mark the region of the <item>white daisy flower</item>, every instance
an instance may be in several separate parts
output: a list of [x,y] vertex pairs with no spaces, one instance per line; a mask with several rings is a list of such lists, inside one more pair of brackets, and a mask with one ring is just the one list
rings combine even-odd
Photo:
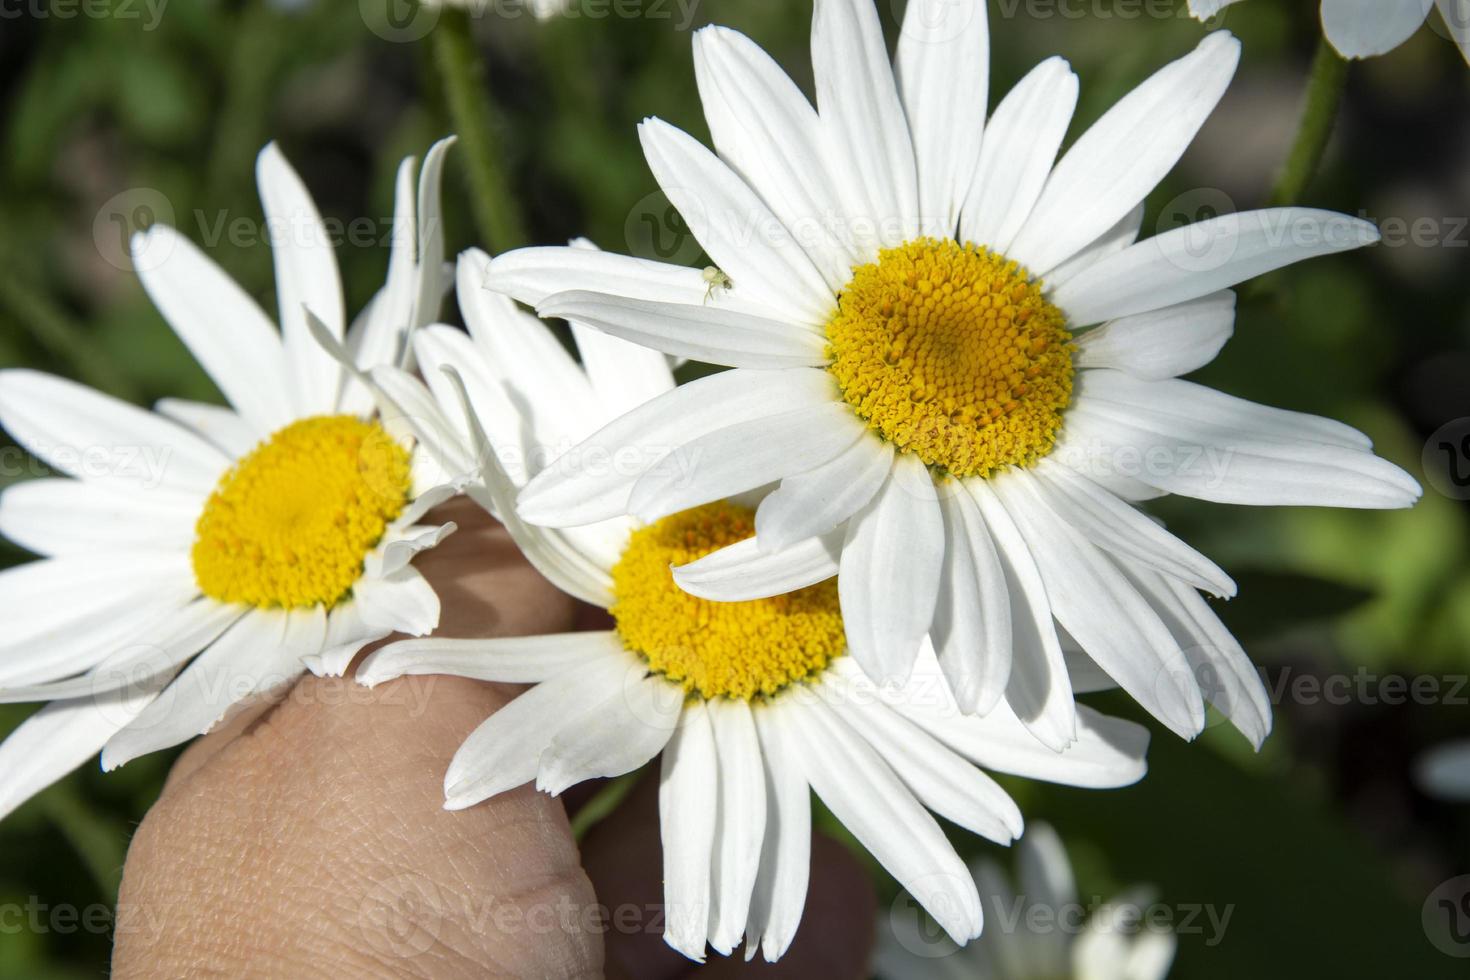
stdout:
[[[1345,58],[1365,58],[1388,53],[1407,41],[1425,22],[1433,8],[1438,8],[1447,29],[1466,59],[1470,62],[1470,0],[1321,0],[1321,20],[1324,32],[1334,48]],[[1206,20],[1238,0],[1189,0],[1189,10],[1199,20]]]
[[[1222,31],[1136,88],[1055,160],[1077,100],[1078,80],[1061,58],[1042,62],[985,119],[988,33],[983,5],[912,0],[891,70],[875,8],[866,0],[817,0],[812,41],[819,112],[757,45],[727,28],[695,35],[695,72],[718,155],[665,122],[647,119],[640,130],[650,168],[724,277],[716,290],[703,270],[569,248],[527,248],[495,258],[488,283],[548,315],[580,321],[626,339],[734,369],[686,384],[613,422],[530,482],[518,500],[522,518],[564,528],[631,513],[648,522],[702,503],[778,483],[757,511],[757,537],[676,570],[679,583],[699,596],[736,602],[782,593],[838,574],[850,652],[875,679],[903,679],[928,635],[964,709],[984,713],[1004,699],[1046,744],[1063,749],[1074,735],[1073,688],[1112,680],[1180,735],[1195,736],[1206,719],[1200,689],[1257,745],[1270,730],[1270,702],[1251,663],[1196,590],[1231,596],[1236,587],[1220,568],[1163,529],[1133,504],[1169,492],[1225,503],[1408,507],[1421,492],[1409,475],[1373,455],[1367,437],[1334,421],[1252,404],[1177,378],[1212,360],[1233,330],[1234,283],[1293,262],[1377,241],[1371,225],[1342,215],[1292,208],[1223,216],[1137,242],[1144,198],[1173,166],[1226,89],[1238,62],[1239,42]],[[578,461],[632,446],[642,450],[645,468],[591,469]],[[1064,663],[1062,635],[1087,653]]]
[[[258,156],[257,177],[273,247],[282,330],[278,333],[257,303],[177,230],[157,225],[133,240],[135,266],[149,296],[230,403],[230,408],[165,398],[150,412],[57,377],[28,370],[0,371],[0,423],[16,441],[65,477],[23,481],[0,495],[0,533],[44,558],[0,573],[0,613],[9,627],[0,642],[0,702],[50,701],[0,744],[0,816],[99,752],[105,770],[208,731],[235,706],[279,690],[305,669],[341,673],[361,646],[397,631],[422,636],[439,622],[439,599],[409,562],[454,529],[418,523],[427,511],[452,493],[428,479],[435,472],[406,431],[390,431],[376,416],[371,389],[314,341],[308,319],[336,339],[345,335],[342,291],[333,246],[310,195],[274,143]],[[411,328],[436,316],[446,288],[438,189],[448,139],[430,149],[416,190],[412,158],[398,169],[394,240],[387,282],[344,337],[359,370],[400,361]]]
[[[488,258],[469,252],[460,263],[459,297],[471,335],[436,325],[416,335],[417,355],[431,384],[444,366],[461,373],[474,416],[491,425],[488,438],[477,421],[430,409],[431,393],[399,371],[373,372],[424,428],[425,441],[443,445],[470,431],[476,442],[454,451],[485,462],[486,484],[468,490],[499,515],[530,560],[564,591],[609,610],[617,626],[609,631],[471,641],[433,639],[398,642],[368,657],[356,676],[369,686],[405,674],[447,674],[533,686],[475,730],[456,754],[445,777],[447,808],[464,808],[530,781],[554,795],[581,781],[631,772],[662,753],[660,799],[668,944],[698,961],[709,946],[726,955],[747,938],[746,955],[778,959],[794,937],[807,891],[810,831],[809,786],[959,943],[980,933],[982,912],[973,883],[929,810],[992,840],[1007,843],[1023,830],[1016,804],[977,766],[1081,786],[1112,787],[1141,778],[1148,733],[1139,726],[1079,708],[1077,740],[1064,754],[1043,747],[1003,705],[984,719],[960,715],[926,649],[907,687],[880,691],[846,655],[836,584],[829,580],[785,596],[742,603],[715,603],[687,595],[672,580],[668,567],[750,535],[753,511],[734,500],[710,503],[637,527],[623,517],[566,532],[527,525],[514,515],[515,471],[535,473],[539,462],[525,452],[594,427],[673,386],[663,355],[573,324],[586,370],[569,357],[546,326],[482,286]],[[518,416],[488,418],[482,408],[508,401],[519,406]],[[587,458],[588,466],[619,466],[619,460]]]
[[1142,923],[1142,914],[1153,901],[1148,889],[1134,889],[1095,909],[1089,918],[1079,901],[1072,869],[1062,841],[1048,824],[1032,824],[1018,849],[1020,891],[1016,893],[1000,868],[989,859],[973,866],[976,883],[990,918],[990,926],[977,941],[960,950],[941,936],[926,934],[916,920],[895,914],[880,923],[874,971],[881,980],[948,980],[961,977],[985,980],[1160,980],[1167,976],[1178,945],[1172,932]]

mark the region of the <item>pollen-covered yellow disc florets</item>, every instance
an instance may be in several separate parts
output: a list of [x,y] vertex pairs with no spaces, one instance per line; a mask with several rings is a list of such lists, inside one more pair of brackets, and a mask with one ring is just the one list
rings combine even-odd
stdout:
[[1051,450],[1072,390],[1072,348],[1064,317],[1018,264],[977,245],[925,238],[880,252],[877,262],[858,267],[839,297],[838,310],[827,325],[830,368],[846,400],[869,426],[902,451],[914,452],[924,463],[957,476],[985,476],[1004,467],[1029,465]]
[[221,479],[197,523],[192,559],[196,581],[203,593],[222,602],[288,608],[331,606],[346,596],[362,573],[364,559],[408,502],[411,486],[409,453],[374,422],[365,422],[351,416],[318,416],[298,421],[280,430],[244,457]]
[[680,512],[634,532],[622,556],[612,570],[614,602],[610,609],[623,645],[647,661],[650,670],[682,685],[689,692],[709,700],[718,697],[745,700],[768,696],[817,673],[845,650],[844,633],[835,579],[780,596],[744,602],[714,602],[683,593],[673,579],[669,566],[686,563],[754,535],[753,512],[725,501]]

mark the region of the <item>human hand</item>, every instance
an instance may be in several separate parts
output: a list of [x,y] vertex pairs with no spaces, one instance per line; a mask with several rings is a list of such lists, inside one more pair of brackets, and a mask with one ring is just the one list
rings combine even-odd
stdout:
[[[843,848],[825,837],[814,840],[811,890],[802,929],[780,964],[743,963],[743,950],[698,967],[663,945],[656,776],[645,777],[615,812],[574,842],[566,815],[590,794],[569,792],[565,804],[526,785],[462,812],[443,810],[442,773],[464,737],[519,690],[449,677],[408,677],[367,690],[349,679],[304,678],[280,699],[243,714],[191,746],[177,762],[160,798],[136,831],[124,870],[113,967],[118,978],[208,974],[381,977],[581,977],[784,976],[865,977],[875,902],[869,878]],[[442,636],[493,636],[565,631],[585,612],[535,574],[500,527],[463,500],[447,506],[461,530],[419,561],[443,600]]]

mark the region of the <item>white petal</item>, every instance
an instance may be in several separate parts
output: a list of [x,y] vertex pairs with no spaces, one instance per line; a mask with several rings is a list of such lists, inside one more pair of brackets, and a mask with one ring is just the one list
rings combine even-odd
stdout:
[[386,628],[416,636],[428,634],[439,624],[440,602],[434,590],[416,569],[409,566],[382,577],[364,576],[354,584],[353,593],[364,622],[372,626]]
[[899,92],[912,134],[917,167],[921,229],[925,235],[952,237],[980,158],[984,116],[988,105],[989,37],[986,3],[953,3],[946,0],[914,0],[907,5],[895,58],[895,71]]
[[783,310],[813,326],[822,325],[836,306],[833,293],[796,240],[744,181],[710,151],[686,133],[658,119],[646,119],[638,130],[646,159],[661,188],[715,264],[731,278],[733,290],[749,292],[758,301],[774,309]]
[[1345,215],[1304,208],[1279,208],[1224,215],[1168,231],[1102,260],[1055,289],[1050,297],[1067,315],[1074,328],[1162,308],[1206,296],[1256,276],[1313,257],[1359,248],[1379,241],[1379,234],[1371,224]]
[[807,328],[710,305],[672,304],[584,292],[555,293],[536,308],[539,315],[577,321],[620,338],[670,354],[725,366],[764,369],[824,366],[828,360],[821,335]]
[[208,494],[230,462],[218,448],[173,421],[71,381],[27,369],[0,370],[0,423],[17,442],[59,471],[75,477],[146,490],[162,487]]
[[307,669],[320,677],[339,677],[344,675],[357,653],[367,645],[390,635],[391,630],[369,625],[362,619],[358,603],[350,597],[333,607],[327,618],[327,634],[319,653],[304,655],[302,660]]
[[389,367],[379,367],[372,372],[373,384],[389,403],[381,413],[383,424],[391,429],[406,428],[434,459],[440,474],[451,479],[467,477],[475,472],[476,465],[465,435],[457,428],[423,382],[403,371]]
[[1020,230],[1040,196],[1075,109],[1079,88],[1078,78],[1064,59],[1053,57],[1038,64],[1001,101],[987,126],[978,164],[960,219],[961,238],[1004,253]]
[[344,336],[345,324],[341,284],[334,248],[311,196],[275,143],[268,144],[259,154],[255,172],[271,240],[282,331],[297,413],[302,416],[328,413],[335,409],[342,381],[342,370],[312,337],[307,325],[307,311],[318,318],[339,342]]
[[35,616],[25,623],[28,636],[9,635],[0,646],[0,685],[15,686],[48,683],[90,670],[100,663],[152,644],[198,593],[190,575],[185,580],[172,582],[144,579],[126,591],[120,587],[87,603],[54,600],[47,620],[37,625]]
[[765,769],[750,705],[742,701],[715,700],[707,703],[717,750],[719,779],[717,812],[713,849],[709,945],[726,956],[739,944],[746,927],[766,829]]
[[1235,315],[1235,293],[1227,290],[1186,303],[1114,320],[1084,334],[1077,341],[1076,366],[1083,368],[1115,368],[1148,380],[1170,378],[1189,373],[1211,362],[1233,334]]
[[944,545],[944,530],[933,479],[924,465],[914,454],[899,454],[886,484],[873,500],[849,522],[841,556],[838,584],[850,652],[879,681],[907,678],[922,638],[929,632],[937,600]]
[[696,962],[704,962],[711,901],[711,868],[717,816],[718,784],[718,761],[712,727],[704,702],[694,701],[686,709],[683,721],[662,754],[659,805],[663,858],[665,925],[664,939],[668,945]]
[[1149,730],[1135,723],[1103,715],[1084,705],[1077,705],[1077,739],[1065,751],[1056,752],[1039,742],[1002,701],[988,716],[966,716],[897,705],[905,714],[944,743],[986,769],[1085,788],[1112,788],[1132,784],[1142,777],[1146,769],[1145,759]]
[[28,563],[0,570],[0,619],[7,627],[0,639],[0,649],[8,649],[17,643],[36,641],[46,643],[56,640],[73,625],[84,632],[88,617],[95,611],[108,610],[109,618],[153,594],[198,594],[188,555],[175,552],[126,552],[67,556]]
[[1226,90],[1238,64],[1241,43],[1227,32],[1216,32],[1205,39],[1194,52],[1160,70],[1117,103],[1072,145],[1055,167],[1035,207],[1006,254],[1040,276],[1081,250],[1134,209],[1176,164]]
[[570,325],[586,372],[603,414],[597,421],[603,423],[673,389],[675,384],[667,356],[659,351],[627,341],[573,321]]
[[47,704],[10,733],[0,748],[0,819],[8,815],[34,795],[60,779],[98,753],[109,738],[147,706],[157,693],[158,686],[154,685]]
[[763,706],[754,712],[765,768],[766,829],[751,905],[747,944],[747,959],[751,959],[758,944],[767,962],[775,962],[785,953],[794,938],[806,902],[810,867],[811,812],[809,787],[800,765],[802,745],[783,720],[786,713]]
[[837,159],[850,168],[863,197],[848,202],[849,216],[873,223],[877,232],[876,244],[892,246],[915,237],[918,230],[919,206],[914,148],[894,79],[875,4],[866,0],[817,0],[814,11],[811,41],[818,110],[832,142]]
[[831,459],[866,435],[861,426],[852,424],[851,408],[843,404],[831,403],[814,408],[804,408],[723,428],[686,443],[679,452],[694,463],[688,473],[649,473],[634,486],[628,502],[629,511],[650,524],[662,517],[710,501],[728,498],[767,485]]
[[154,411],[186,426],[219,448],[231,458],[237,458],[250,452],[260,442],[260,435],[243,417],[231,409],[216,405],[174,398],[164,398],[155,403]]
[[11,686],[0,691],[0,704],[47,700],[62,700],[88,696],[99,696],[135,685],[146,685],[162,675],[172,676],[175,669],[211,643],[245,612],[244,607],[224,605],[203,597],[179,610],[151,636],[139,637],[139,642],[115,651],[85,675],[47,683]]
[[972,496],[952,482],[939,497],[945,525],[945,554],[932,633],[939,663],[961,709],[967,713],[988,713],[1004,695],[1011,671],[1012,647],[1011,599],[1000,559]]
[[838,530],[823,536],[804,539],[779,551],[767,551],[760,548],[755,537],[725,547],[688,564],[673,567],[674,579],[681,589],[696,596],[717,601],[742,601],[779,595],[821,582],[837,574],[843,534]]
[[1054,751],[1063,751],[1075,737],[1075,705],[1063,655],[1053,623],[1051,603],[1030,549],[1008,512],[985,480],[970,480],[964,484],[978,506],[1005,574],[1006,594],[1009,600],[1013,650],[1005,700],[1040,741]]
[[[413,317],[413,308],[417,290],[417,229],[415,177],[418,162],[412,155],[401,160],[395,178],[393,229],[385,284],[355,320],[346,337],[346,345],[359,369],[365,374],[380,366],[400,367],[407,352],[407,332]],[[350,383],[343,405],[357,397]]]
[[236,410],[249,422],[259,439],[270,434],[294,418],[292,397],[287,382],[285,353],[279,333],[253,298],[181,233],[167,226],[157,224],[133,237],[132,245],[134,264],[143,287],[165,319]]
[[[451,461],[476,458],[474,443],[450,369],[459,376],[467,392],[470,409],[484,432],[495,454],[518,485],[524,482],[540,447],[555,445],[572,436],[561,413],[580,413],[578,423],[594,414],[589,397],[581,397],[584,391],[572,390],[552,409],[547,394],[564,391],[554,374],[521,367],[522,388],[511,388],[484,349],[461,330],[443,325],[432,325],[415,332],[412,345],[417,361],[438,409],[424,408],[425,418],[408,420],[417,435],[429,442],[431,451]],[[453,438],[448,432],[457,433],[461,443],[445,453],[437,447]],[[524,378],[545,378],[544,388],[533,393]],[[375,372],[375,378],[393,370],[381,368]],[[585,381],[579,377],[576,382],[585,390]],[[440,424],[437,412],[443,412],[444,424]],[[463,474],[473,476],[473,466]]]
[[1134,244],[1138,238],[1145,212],[1145,205],[1142,203],[1096,240],[1063,263],[1054,268],[1046,275],[1044,284],[1047,289],[1053,290],[1106,257],[1113,255]]
[[1126,475],[1167,491],[1225,503],[1392,508],[1410,506],[1420,495],[1419,485],[1398,467],[1371,454],[1366,437],[1332,420],[1256,405],[1182,380],[1144,382],[1113,371],[1085,371],[1055,455],[1087,476],[1123,469]]
[[1053,614],[1089,655],[1142,706],[1180,736],[1192,740],[1204,727],[1205,715],[1200,693],[1181,650],[1164,624],[1113,564],[1047,507],[1034,485],[1035,477],[1020,469],[990,482],[1028,542],[1052,602]]
[[755,523],[759,547],[766,551],[777,551],[805,538],[826,534],[869,503],[882,485],[893,466],[893,446],[886,440],[871,437],[856,418],[849,421],[862,433],[848,448],[820,465],[784,478],[779,487],[764,498],[757,509]]
[[711,26],[695,33],[694,48],[696,78],[712,140],[721,157],[753,188],[806,252],[832,291],[844,287],[858,258],[845,227],[832,227],[831,217],[842,213],[841,197],[828,171],[818,116],[801,91],[771,57],[745,36],[727,28]]
[[555,293],[573,290],[610,294],[626,298],[690,305],[709,304],[759,315],[779,316],[781,310],[750,301],[735,282],[735,288],[723,290],[713,297],[700,269],[574,246],[555,246],[517,249],[493,258],[484,269],[480,287],[499,291],[527,305],[536,306]]
[[1223,8],[1240,0],[1188,0],[1188,9],[1191,15],[1202,21],[1207,20],[1214,16]]
[[275,610],[254,610],[239,619],[195,659],[142,713],[108,741],[103,751],[102,766],[107,772],[143,755],[172,747],[211,729],[234,704],[285,685],[302,673],[301,655],[312,652],[310,643],[288,642],[286,627],[289,618],[301,615]]
[[1151,518],[1064,465],[1045,458],[1035,468],[1035,486],[1050,508],[1094,544],[1110,552],[1127,557],[1218,596],[1232,597],[1237,593],[1234,581],[1213,562],[1167,531]]
[[1258,670],[1240,645],[1224,626],[1209,605],[1192,587],[1127,562],[1120,562],[1122,569],[1181,643],[1194,677],[1206,699],[1228,718],[1258,750],[1272,728],[1272,709],[1269,696]]
[[1362,58],[1388,53],[1409,39],[1424,22],[1434,0],[1321,0],[1321,19],[1324,32],[1335,49],[1345,58]]
[[454,135],[435,141],[426,154],[418,187],[415,262],[415,277],[416,295],[409,329],[415,329],[436,320],[448,286],[445,270],[441,192],[443,167],[448,151],[458,139]]
[[836,710],[845,711],[843,717],[881,756],[925,807],[969,831],[1006,846],[1022,833],[1023,824],[1020,809],[998,784],[969,762],[888,706],[865,699],[854,699],[850,705],[840,702]]
[[518,500],[519,515],[531,522],[567,526],[589,524],[627,513],[628,495],[638,479],[657,466],[670,473],[699,464],[681,454],[680,447],[705,434],[740,422],[777,415],[800,408],[817,406],[836,399],[834,383],[825,371],[811,369],[765,372],[736,369],[691,381],[615,420],[548,466],[525,487]]
[[359,667],[355,680],[369,687],[405,675],[443,674],[481,680],[509,683],[541,683],[596,659],[615,655],[620,645],[613,634],[606,632],[580,632],[576,633],[488,639],[462,639],[436,638],[405,640],[390,644],[370,655]]
[[[1061,909],[1078,902],[1077,888],[1068,856],[1060,838],[1048,823],[1036,823],[1029,828],[1018,850],[1019,880],[1022,893],[1031,903]],[[1064,971],[1065,964],[1055,964]]]
[[[1061,914],[1077,905],[1078,899],[1075,882],[1067,855],[1060,839],[1049,825],[1039,824],[1029,828],[1019,847],[1018,865],[1020,893],[1033,907],[1056,910]],[[1028,966],[1042,976],[1066,976],[1070,973],[1072,940],[1053,931],[1026,937],[1033,940],[1026,948],[1029,958]]]
[[[445,272],[440,193],[445,155],[456,140],[453,136],[437,141],[426,154],[416,190],[414,181],[415,159],[409,156],[401,162],[395,184],[394,228],[386,283],[365,313],[360,331],[355,323],[347,344],[359,369],[365,373],[381,366],[405,366],[410,354],[408,339],[410,332],[436,319],[451,278]],[[363,411],[370,405],[366,394],[354,380],[348,380],[342,403],[343,411]]]
[[462,809],[533,780],[542,753],[560,731],[606,701],[608,689],[618,687],[634,662],[625,654],[592,660],[534,686],[494,713],[465,740],[451,761],[445,775],[446,809]]
[[[547,326],[519,310],[509,298],[486,285],[491,276],[492,260],[480,249],[470,249],[460,255],[456,272],[457,294],[471,337],[489,354],[492,367],[507,376],[516,376],[529,370],[545,375],[558,389],[566,388],[579,404],[592,408],[591,389],[584,372]],[[608,254],[577,248],[545,250],[575,256],[588,255],[603,258]]]
[[817,697],[772,708],[788,712],[789,723],[803,734],[807,779],[830,811],[876,859],[933,917],[956,942],[964,943],[981,933],[982,913],[974,882],[939,826],[879,754]]
[[0,495],[0,534],[36,553],[44,555],[92,555],[100,552],[155,551],[185,554],[192,545],[203,499],[159,488],[151,491],[127,490],[106,483],[56,478],[23,481],[6,488]]
[[665,748],[678,722],[684,702],[684,690],[661,676],[639,676],[628,674],[621,685],[576,724],[567,724],[554,736],[540,757],[536,788],[555,796],[572,786],[590,779],[619,777],[642,766]]
[[[418,554],[435,547],[456,530],[457,524],[451,522],[441,525],[429,526],[415,525],[398,532],[396,536],[380,545],[376,553],[381,566],[376,570],[381,574],[392,574],[410,563]],[[445,490],[446,497],[453,491]]]
[[1082,374],[1077,402],[1084,403],[1089,411],[1107,406],[1109,411],[1125,408],[1146,417],[1148,413],[1191,420],[1246,432],[1255,431],[1260,439],[1320,444],[1355,450],[1370,451],[1373,445],[1367,436],[1348,425],[1328,418],[1265,406],[1194,383],[1177,380],[1147,381],[1114,371],[1096,370]]

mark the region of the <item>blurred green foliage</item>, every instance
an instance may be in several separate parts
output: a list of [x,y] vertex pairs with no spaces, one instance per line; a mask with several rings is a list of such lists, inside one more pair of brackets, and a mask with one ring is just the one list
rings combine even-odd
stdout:
[[[371,218],[379,234],[339,249],[350,309],[359,309],[383,279],[394,167],[452,129],[426,40],[390,42],[367,27],[369,3],[167,0],[154,26],[145,5],[110,0],[109,16],[60,18],[43,2],[0,33],[0,179],[0,362],[59,372],[144,404],[161,396],[219,397],[143,296],[122,255],[126,230],[150,219],[171,219],[271,308],[271,254],[259,237],[218,232],[238,219],[261,220],[252,180],[254,155],[269,138],[280,141],[330,219]],[[1219,947],[1184,936],[1175,976],[1460,976],[1456,963],[1432,949],[1419,927],[1419,904],[1439,881],[1470,868],[1470,820],[1464,810],[1423,798],[1408,777],[1414,754],[1443,737],[1470,732],[1470,711],[1459,705],[1308,704],[1280,702],[1275,734],[1258,756],[1224,725],[1190,747],[1159,730],[1149,779],[1136,788],[1104,794],[1009,782],[1030,819],[1050,819],[1067,835],[1085,894],[1108,895],[1137,880],[1157,884],[1166,902],[1234,905],[1234,917]],[[1239,576],[1242,596],[1220,609],[1271,677],[1349,673],[1470,673],[1470,568],[1465,505],[1428,489],[1422,505],[1410,512],[1268,511],[1165,500],[1156,510],[1181,534]],[[1385,455],[1417,473],[1423,440],[1445,420],[1470,414],[1469,296],[1464,233],[1431,251],[1389,246],[1291,268],[1245,293],[1233,342],[1199,379],[1243,397],[1341,418],[1370,432]],[[704,137],[685,25],[669,18],[473,18],[494,104],[491,123],[526,229],[540,243],[586,234],[604,246],[647,254],[669,217],[642,162],[633,126],[655,114]],[[1354,66],[1335,142],[1304,203],[1377,217],[1451,216],[1470,208],[1470,76],[1452,46],[1426,29],[1391,57]],[[1225,24],[1245,40],[1245,59],[1232,94],[1180,167],[1151,198],[1145,229],[1162,228],[1224,195],[1233,208],[1261,207],[1287,146],[1316,37],[1315,2],[1252,0],[1231,9]],[[0,824],[0,905],[111,905],[131,828],[155,796],[171,759],[152,756],[105,777],[91,764]],[[1026,5],[992,3],[993,101],[1042,56],[1066,54],[1084,80],[1074,135],[1153,69],[1197,44],[1203,28],[1183,15],[1129,19],[1112,0],[1066,5],[1083,17],[1028,17]],[[0,931],[0,977],[91,977],[106,968],[108,934],[50,928]],[[694,23],[720,22],[752,34],[810,91],[807,4],[772,0],[706,0]],[[445,204],[450,252],[477,244],[462,162],[452,157]],[[9,731],[30,708],[2,708],[0,731]],[[0,544],[0,564],[25,560],[18,548]],[[1108,709],[1138,717],[1121,698],[1103,698]],[[881,2],[891,35],[900,2]],[[9,466],[0,484],[36,468]]]

